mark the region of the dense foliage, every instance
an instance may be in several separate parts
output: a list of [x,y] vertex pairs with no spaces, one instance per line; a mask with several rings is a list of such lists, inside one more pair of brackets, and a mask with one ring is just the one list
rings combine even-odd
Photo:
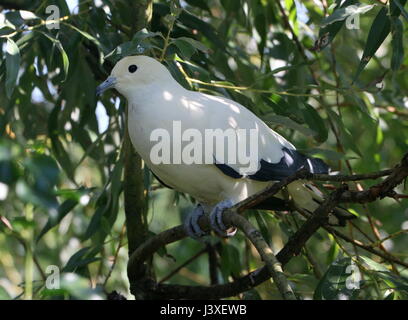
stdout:
[[[95,87],[107,77],[115,62],[122,56],[144,53],[164,62],[177,80],[186,88],[229,97],[250,109],[304,152],[323,158],[334,170],[346,174],[371,172],[394,166],[408,150],[408,58],[404,53],[408,15],[404,0],[378,1],[213,0],[153,1],[150,25],[140,31],[135,21],[142,10],[134,1],[106,0],[54,1],[0,1],[0,41],[2,45],[0,69],[0,298],[105,298],[105,293],[115,290],[129,297],[126,265],[128,257],[123,199],[123,180],[124,158],[121,151],[125,128],[125,100],[114,91],[95,97]],[[408,218],[407,199],[402,198],[398,201],[388,198],[365,205],[350,205],[351,211],[359,216],[354,225],[339,230],[351,239],[357,239],[393,256],[403,264],[383,259],[321,230],[312,237],[300,255],[293,258],[284,270],[299,298],[332,299],[404,299],[408,298],[407,243]],[[201,243],[188,238],[170,245],[154,256],[153,265],[158,280],[166,277],[170,271],[200,252],[195,259],[166,281],[181,284],[209,284],[209,259]],[[180,223],[195,204],[189,197],[163,187],[144,167],[143,182],[145,209],[150,234],[155,234]],[[263,264],[241,233],[226,242],[213,238],[218,264],[218,282],[227,282]],[[297,214],[249,211],[246,215],[260,230],[273,249],[278,251],[304,220]],[[271,299],[280,297],[273,283],[265,283],[239,297]],[[356,267],[350,271],[349,265],[358,266],[362,281],[354,288],[346,285]],[[56,271],[60,272],[60,288],[46,287],[47,277]],[[349,184],[352,189],[368,188],[374,181]],[[50,4],[59,10],[59,16],[51,18]],[[396,191],[402,195],[405,188],[402,184]]]

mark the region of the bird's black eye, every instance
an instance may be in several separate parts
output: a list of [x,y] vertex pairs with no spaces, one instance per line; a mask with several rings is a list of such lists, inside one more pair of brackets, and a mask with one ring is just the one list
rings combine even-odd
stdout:
[[130,65],[128,68],[128,71],[131,73],[133,73],[138,69],[136,65],[132,64],[134,65]]

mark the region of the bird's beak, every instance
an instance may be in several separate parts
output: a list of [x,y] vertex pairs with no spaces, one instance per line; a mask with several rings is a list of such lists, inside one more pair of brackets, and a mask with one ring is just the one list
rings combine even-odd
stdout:
[[105,91],[109,89],[114,87],[117,82],[117,81],[116,77],[110,76],[107,79],[96,88],[96,95],[98,96],[102,94]]

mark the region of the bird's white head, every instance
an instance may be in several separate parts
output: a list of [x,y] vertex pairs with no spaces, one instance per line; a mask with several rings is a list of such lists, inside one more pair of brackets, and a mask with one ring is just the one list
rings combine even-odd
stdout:
[[139,88],[153,84],[159,84],[167,81],[171,81],[172,77],[166,67],[156,60],[150,57],[140,55],[138,56],[129,56],[118,61],[112,70],[111,75],[101,84],[97,88],[96,92],[98,96],[107,89],[114,88],[127,97],[131,96],[133,92]]

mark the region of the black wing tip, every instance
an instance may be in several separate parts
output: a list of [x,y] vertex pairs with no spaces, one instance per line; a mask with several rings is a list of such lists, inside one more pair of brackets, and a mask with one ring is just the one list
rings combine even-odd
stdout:
[[327,174],[330,172],[330,168],[322,159],[318,158],[311,157],[307,157],[307,163],[309,168],[308,168],[311,173],[318,174]]
[[[251,175],[246,176],[250,179],[263,182],[272,181],[279,181],[295,173],[305,167],[310,172],[316,174],[327,174],[330,172],[330,168],[322,159],[306,156],[294,149],[290,149],[283,146],[282,151],[284,155],[278,163],[271,163],[263,159],[260,159],[260,167],[258,171]],[[243,176],[227,164],[218,163],[214,161],[215,166],[228,176],[235,179],[241,179]]]
[[225,164],[215,163],[214,163],[217,168],[221,170],[224,174],[230,177],[235,179],[239,179],[243,177],[244,176],[240,174],[231,167]]
[[316,174],[327,174],[330,172],[330,168],[322,159],[306,156],[294,149],[290,149],[283,146],[282,151],[284,155],[278,163],[270,163],[261,158],[260,169],[254,174],[249,176],[250,179],[261,181],[279,181],[291,175],[304,168],[305,168],[310,172]]

